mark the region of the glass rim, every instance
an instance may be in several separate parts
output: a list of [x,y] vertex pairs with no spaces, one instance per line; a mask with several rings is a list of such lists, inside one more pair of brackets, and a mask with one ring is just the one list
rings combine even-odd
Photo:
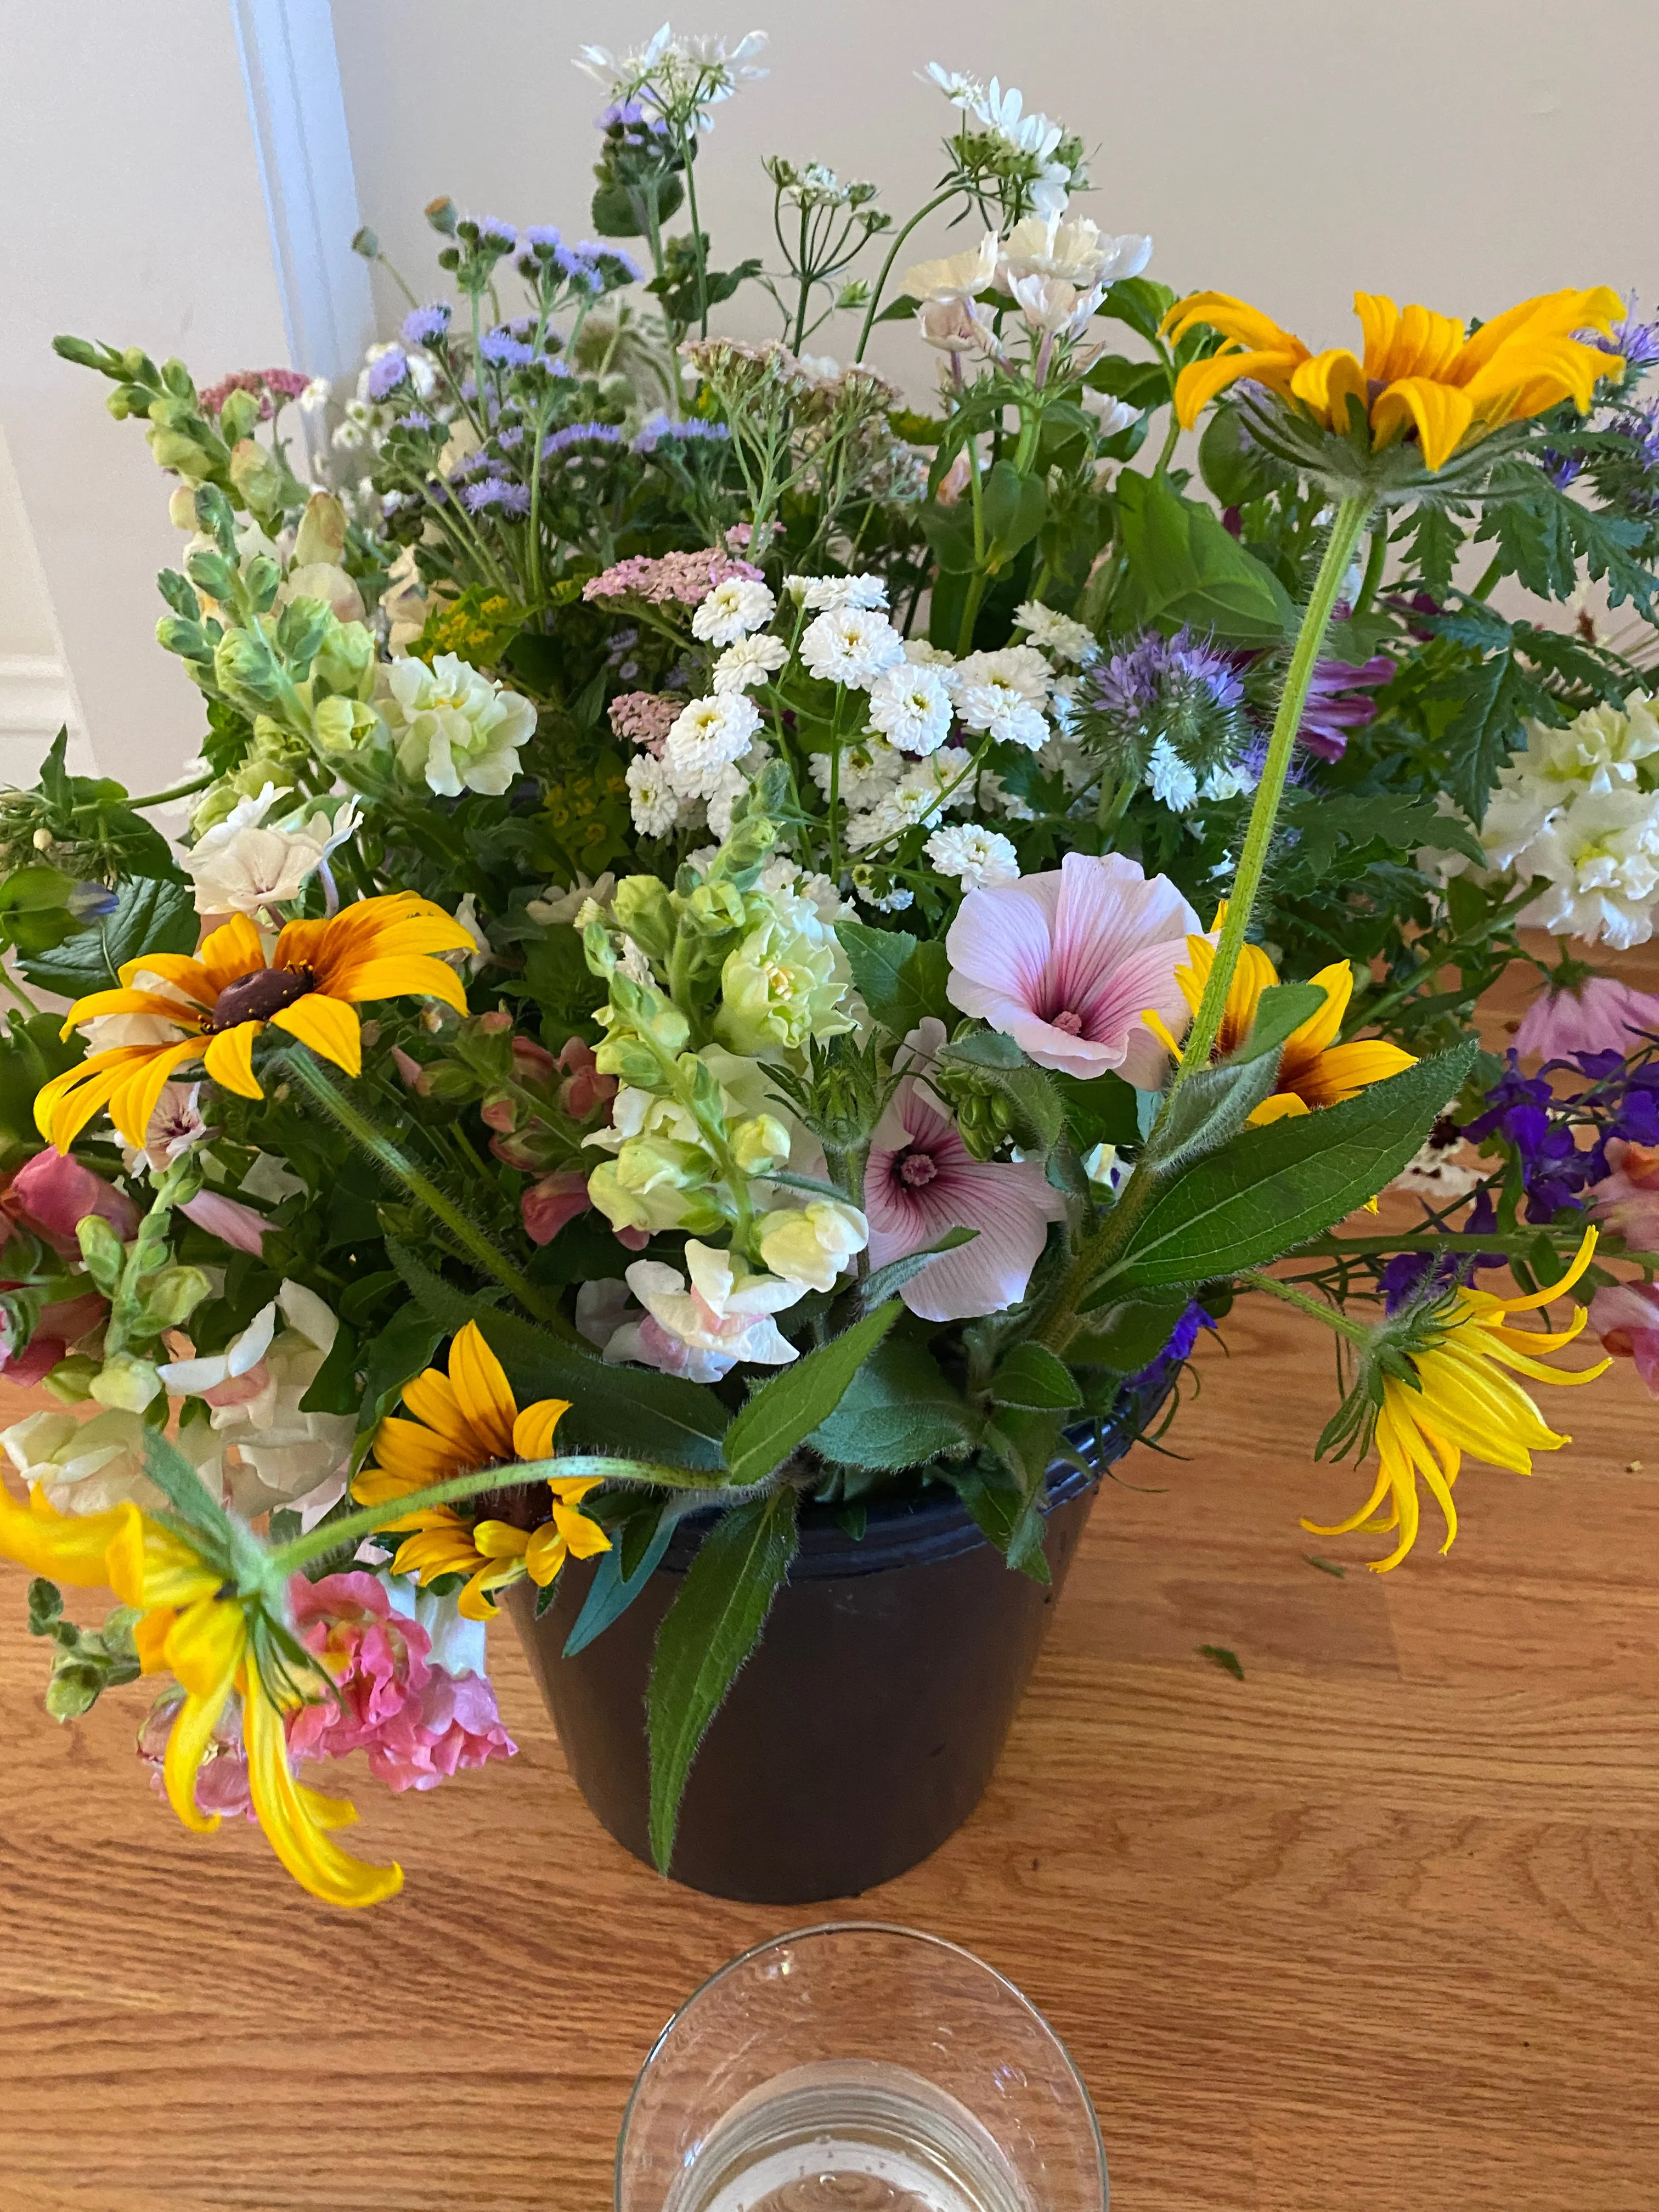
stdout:
[[953,1954],[991,1978],[1023,2008],[1054,2048],[1076,2091],[1086,2118],[1100,2177],[1103,2209],[1109,2203],[1108,2163],[1097,2113],[1083,2075],[1063,2038],[1024,1991],[975,1953],[946,1937],[897,1923],[872,1920],[831,1920],[809,1924],[753,1943],[710,1972],[676,2008],[653,2041],[635,2078],[619,2127],[614,2168],[613,2203],[616,2212],[622,2212],[623,2163],[635,2111],[647,2075],[677,2028],[698,2002],[720,1983],[762,1954],[787,1945],[831,1936],[893,1936]]

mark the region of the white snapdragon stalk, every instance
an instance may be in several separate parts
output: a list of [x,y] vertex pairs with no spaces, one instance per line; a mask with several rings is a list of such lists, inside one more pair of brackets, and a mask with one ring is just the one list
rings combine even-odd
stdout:
[[464,789],[495,796],[507,792],[519,774],[519,752],[535,732],[537,715],[531,702],[489,678],[453,653],[436,655],[430,668],[413,657],[382,665],[377,674],[377,704],[394,738],[398,765],[405,775],[446,796],[459,796]]
[[612,1335],[605,1350],[607,1362],[631,1359],[693,1372],[690,1360],[674,1361],[673,1348],[697,1356],[696,1380],[715,1380],[739,1361],[768,1365],[788,1364],[799,1356],[778,1329],[773,1316],[799,1302],[805,1285],[767,1274],[752,1274],[727,1252],[714,1249],[692,1237],[684,1249],[690,1282],[665,1263],[638,1261],[627,1269],[626,1282],[650,1317],[647,1322],[626,1324]]
[[768,1270],[782,1279],[823,1293],[830,1291],[869,1242],[869,1224],[862,1211],[840,1200],[814,1200],[801,1206],[780,1209],[763,1215],[756,1230],[757,1249]]
[[240,799],[224,820],[206,830],[180,861],[193,882],[196,908],[200,915],[240,913],[252,917],[299,897],[308,878],[354,831],[360,818],[354,801],[337,805],[332,817],[320,807],[308,813],[302,799],[298,815],[283,823],[266,819],[273,811],[294,808],[297,794],[267,783],[258,796]]

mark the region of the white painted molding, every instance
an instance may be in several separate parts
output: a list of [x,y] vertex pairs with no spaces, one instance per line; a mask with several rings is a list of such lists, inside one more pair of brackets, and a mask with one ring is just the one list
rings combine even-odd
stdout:
[[10,750],[17,740],[40,738],[43,750],[59,728],[76,720],[74,701],[67,672],[61,661],[49,655],[0,654],[0,736]]
[[375,331],[368,265],[349,247],[360,219],[329,0],[230,0],[293,367],[333,379],[356,368]]

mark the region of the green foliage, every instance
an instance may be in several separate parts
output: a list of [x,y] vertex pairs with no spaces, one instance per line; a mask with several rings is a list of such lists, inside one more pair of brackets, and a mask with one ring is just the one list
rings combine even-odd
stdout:
[[902,1310],[895,1298],[781,1370],[755,1390],[724,1433],[724,1457],[730,1481],[744,1487],[763,1480],[781,1467],[793,1449],[832,1415],[866,1358],[884,1339]]
[[1082,1406],[1082,1394],[1066,1364],[1040,1344],[1030,1340],[1017,1344],[1006,1354],[991,1382],[990,1395],[996,1404],[1036,1411],[1065,1411]]
[[63,1598],[55,1583],[37,1577],[28,1584],[27,1623],[30,1634],[49,1639],[54,1647],[45,1704],[49,1715],[61,1723],[83,1716],[106,1689],[122,1686],[140,1678],[141,1668],[131,1632],[139,1616],[136,1609],[121,1605],[110,1613],[99,1631],[83,1631],[63,1615]]
[[948,1382],[924,1344],[913,1336],[896,1332],[887,1336],[860,1368],[835,1410],[806,1440],[826,1460],[851,1468],[890,1470],[918,1466],[941,1456],[959,1455],[976,1440],[981,1425],[957,1390]]
[[118,986],[121,965],[145,953],[188,953],[195,951],[199,927],[191,887],[184,881],[138,876],[121,884],[113,911],[49,949],[21,957],[19,963],[29,983],[70,1000]]
[[670,1870],[681,1798],[696,1751],[738,1671],[754,1650],[778,1589],[785,1582],[798,1547],[795,1491],[787,1488],[726,1510],[702,1544],[659,1632],[647,1699],[647,1726],[651,1753],[650,1839],[655,1864],[665,1875]]
[[82,1054],[78,1038],[62,1039],[59,1018],[51,1015],[25,1016],[12,1011],[0,1024],[0,1164],[19,1151],[36,1149],[41,1141],[33,1118],[33,1100],[44,1084],[76,1064]]
[[1117,479],[1121,540],[1128,570],[1114,617],[1170,630],[1183,626],[1231,643],[1260,647],[1280,644],[1295,627],[1295,612],[1288,596],[1270,569],[1239,544],[1208,508],[1182,498],[1163,477],[1144,477],[1126,471]]
[[676,1522],[668,1511],[658,1509],[649,1516],[651,1531],[644,1550],[630,1565],[621,1541],[613,1540],[611,1549],[601,1554],[586,1598],[562,1650],[564,1658],[572,1658],[604,1632],[639,1595],[660,1562],[673,1534]]
[[949,1023],[955,1014],[945,994],[950,963],[942,941],[921,940],[899,929],[883,929],[852,920],[838,922],[836,933],[847,956],[855,987],[875,1018],[895,1036],[902,1038],[929,1016]]

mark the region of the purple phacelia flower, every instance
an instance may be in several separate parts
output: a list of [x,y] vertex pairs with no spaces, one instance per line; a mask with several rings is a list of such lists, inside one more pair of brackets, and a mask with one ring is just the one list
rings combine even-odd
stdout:
[[1169,639],[1154,631],[1145,632],[1127,651],[1115,654],[1091,671],[1092,706],[1124,721],[1140,721],[1178,690],[1195,690],[1207,695],[1209,703],[1221,712],[1234,712],[1243,702],[1243,687],[1239,671],[1229,655],[1198,641],[1183,628]]

